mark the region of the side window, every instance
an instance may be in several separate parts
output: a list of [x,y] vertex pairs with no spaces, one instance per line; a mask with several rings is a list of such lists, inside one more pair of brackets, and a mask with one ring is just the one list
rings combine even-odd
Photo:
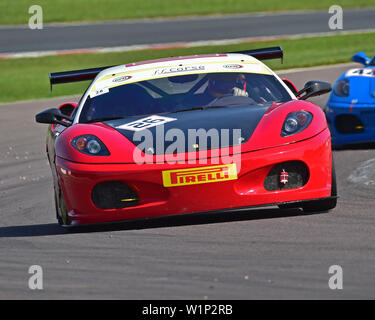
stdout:
[[272,75],[248,74],[246,78],[247,84],[247,90],[249,97],[253,98],[256,102],[260,103],[280,101],[288,101],[292,99],[280,82]]

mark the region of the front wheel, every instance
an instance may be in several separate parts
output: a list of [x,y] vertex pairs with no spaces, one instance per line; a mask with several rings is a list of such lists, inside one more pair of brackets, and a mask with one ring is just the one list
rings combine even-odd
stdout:
[[312,202],[308,202],[302,206],[303,211],[307,213],[314,212],[322,212],[330,210],[336,207],[337,203],[337,186],[335,169],[333,159],[332,160],[332,173],[331,171],[332,176],[331,193],[331,197],[326,199],[313,201]]
[[59,225],[63,226],[67,226],[70,224],[70,220],[67,213],[67,208],[66,208],[64,199],[62,193],[61,188],[59,191],[59,203],[57,200],[56,191],[54,194],[55,205],[56,213],[56,217],[58,221]]

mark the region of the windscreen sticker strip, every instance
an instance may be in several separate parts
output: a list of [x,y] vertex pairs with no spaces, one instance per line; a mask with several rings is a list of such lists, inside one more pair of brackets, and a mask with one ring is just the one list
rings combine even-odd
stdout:
[[[234,61],[224,61],[220,63],[216,62],[212,63],[198,64],[183,66],[172,66],[160,67],[129,71],[105,76],[97,80],[91,90],[90,97],[94,97],[102,93],[96,94],[95,92],[103,88],[108,89],[131,83],[169,77],[175,75],[187,75],[191,74],[235,72],[233,69],[228,68],[228,64]],[[272,75],[272,73],[263,65],[258,62],[248,61],[250,62],[241,62],[241,68],[236,72],[247,73],[254,73]],[[112,81],[116,79],[121,82]],[[107,91],[103,93],[109,92]]]
[[98,89],[96,91],[95,87],[94,90],[91,91],[90,96],[92,98],[93,98],[100,95],[105,94],[109,92],[109,88],[105,87],[104,88]]

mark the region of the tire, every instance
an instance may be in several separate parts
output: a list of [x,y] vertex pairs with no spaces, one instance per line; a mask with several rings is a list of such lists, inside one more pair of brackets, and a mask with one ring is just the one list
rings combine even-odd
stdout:
[[66,207],[64,199],[62,193],[61,189],[59,187],[59,198],[60,206],[57,200],[56,191],[54,197],[55,201],[56,217],[59,224],[61,226],[65,227],[70,225],[70,220],[68,216]]
[[54,200],[55,204],[56,218],[58,222],[58,223],[61,227],[63,225],[63,221],[59,213],[58,204],[56,194],[56,192],[54,192]]
[[332,159],[332,181],[331,194],[331,198],[321,200],[317,200],[305,203],[302,206],[303,211],[307,213],[318,212],[325,212],[330,210],[336,207],[337,203],[337,187],[336,176],[333,158]]

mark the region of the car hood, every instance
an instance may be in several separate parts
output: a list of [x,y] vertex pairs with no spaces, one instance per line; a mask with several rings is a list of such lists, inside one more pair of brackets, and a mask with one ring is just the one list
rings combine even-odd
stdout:
[[[155,155],[212,150],[213,149],[232,147],[246,143],[250,138],[268,108],[264,106],[242,106],[238,107],[207,108],[203,109],[150,116],[140,116],[103,122],[118,131],[139,148],[146,153]],[[147,126],[147,122],[152,122],[158,117],[161,119],[160,124]],[[141,129],[136,127],[142,127],[143,122],[147,129]]]
[[351,69],[342,74],[336,81],[333,87],[334,89],[336,83],[341,80],[345,79],[349,80],[350,89],[348,97],[341,97],[337,96],[333,90],[330,95],[327,103],[334,102],[342,103],[359,104],[375,104],[375,66],[371,67],[361,68],[357,68]]
[[[327,128],[325,116],[322,110],[314,104],[307,101],[292,100],[284,103],[274,103],[270,107],[260,106],[249,106],[218,108],[154,115],[152,117],[163,117],[168,119],[161,124],[156,125],[153,118],[148,122],[154,125],[145,130],[134,131],[134,123],[142,122],[151,116],[130,117],[123,119],[85,124],[78,123],[65,129],[56,139],[56,156],[78,163],[109,163],[113,164],[126,163],[159,163],[210,158],[224,157],[269,148],[285,145],[311,138]],[[289,113],[304,109],[313,115],[312,121],[306,129],[298,133],[285,137],[281,136],[281,130],[284,122]],[[93,135],[100,139],[110,152],[110,156],[92,156],[80,152],[72,146],[73,139],[82,135]],[[126,129],[133,124],[133,130]],[[194,135],[190,136],[192,130]]]

